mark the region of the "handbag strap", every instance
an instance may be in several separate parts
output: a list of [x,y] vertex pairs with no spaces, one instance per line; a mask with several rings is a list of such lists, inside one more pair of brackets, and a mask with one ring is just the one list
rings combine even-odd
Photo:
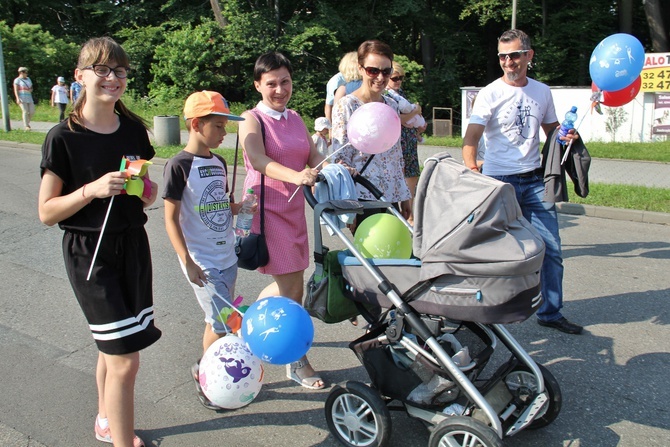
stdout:
[[[264,212],[264,197],[265,175],[261,173],[260,209],[260,234],[264,234],[264,223],[265,219]],[[234,193],[235,187],[235,182],[237,169],[237,165],[239,146],[239,130],[236,139],[232,185],[232,190]],[[263,121],[258,116],[253,110],[250,110],[249,113],[253,114],[259,122],[261,127],[261,132],[264,145],[265,145],[265,129]]]
[[376,154],[371,154],[364,165],[358,173],[360,175],[362,175],[366,169],[373,159],[375,155]]

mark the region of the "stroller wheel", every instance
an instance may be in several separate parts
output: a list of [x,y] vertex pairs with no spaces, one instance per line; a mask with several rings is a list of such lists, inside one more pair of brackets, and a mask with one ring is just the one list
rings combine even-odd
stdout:
[[334,387],[327,399],[325,405],[325,414],[329,429],[336,439],[345,446],[358,447],[383,447],[389,442],[391,433],[391,420],[389,410],[381,396],[375,390],[360,382],[348,381]]
[[[541,371],[548,399],[543,409],[536,415],[534,420],[528,425],[527,429],[537,429],[548,425],[555,420],[560,412],[562,404],[562,394],[558,382],[548,369],[542,365],[538,364],[539,369]],[[537,383],[534,375],[527,366],[521,364],[508,374],[504,379],[508,389],[516,397],[523,398],[524,394],[537,393]]]
[[503,445],[501,440],[498,436],[491,428],[480,421],[466,416],[453,416],[440,422],[434,429],[431,434],[429,440],[429,447],[502,447]]

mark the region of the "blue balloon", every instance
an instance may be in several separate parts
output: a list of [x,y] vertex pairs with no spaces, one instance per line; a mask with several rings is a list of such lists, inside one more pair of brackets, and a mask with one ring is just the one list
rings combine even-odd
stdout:
[[253,354],[266,362],[273,364],[287,364],[298,360],[305,355],[310,348],[314,337],[314,328],[311,318],[307,312],[301,305],[286,297],[271,297],[261,299],[250,306],[244,314],[242,325],[242,337]]
[[639,76],[644,65],[645,52],[643,46],[636,37],[624,33],[617,33],[609,36],[601,41],[594,50],[591,56],[589,68],[592,81],[601,91],[617,91],[625,88],[633,83]]

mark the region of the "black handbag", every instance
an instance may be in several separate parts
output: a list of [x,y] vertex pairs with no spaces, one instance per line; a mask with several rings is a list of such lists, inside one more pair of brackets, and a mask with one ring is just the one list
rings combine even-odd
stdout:
[[[238,257],[238,267],[248,270],[255,270],[268,264],[269,260],[269,254],[264,232],[264,194],[265,176],[261,174],[260,209],[260,234],[252,233],[245,237],[237,238],[235,245],[235,252]],[[235,156],[235,161],[233,171],[233,192],[234,188],[237,166],[239,135],[236,141]],[[259,119],[264,142],[265,140],[265,133],[263,123]]]

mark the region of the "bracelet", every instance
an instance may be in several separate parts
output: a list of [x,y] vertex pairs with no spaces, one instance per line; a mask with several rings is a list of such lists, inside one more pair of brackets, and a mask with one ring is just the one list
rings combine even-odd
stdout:
[[467,167],[471,170],[475,171],[479,171],[479,167],[477,166],[469,166],[471,167]]
[[82,190],[81,196],[82,194],[82,196],[88,204],[88,200],[87,197],[85,195],[85,189],[87,185],[88,184],[84,184]]

